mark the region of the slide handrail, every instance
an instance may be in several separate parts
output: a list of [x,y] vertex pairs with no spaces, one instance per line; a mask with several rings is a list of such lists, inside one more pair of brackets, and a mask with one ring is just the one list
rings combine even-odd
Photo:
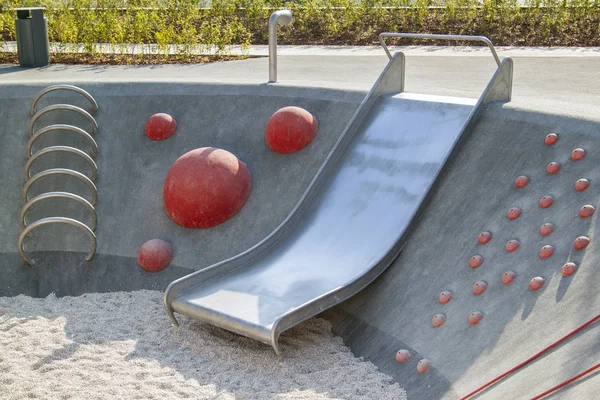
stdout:
[[381,44],[389,59],[392,60],[392,55],[385,42],[385,38],[390,37],[402,38],[417,39],[440,40],[463,41],[481,42],[487,45],[491,52],[498,67],[501,67],[501,61],[490,39],[484,36],[453,35],[441,34],[430,34],[408,33],[404,33],[384,32],[379,35],[379,39]]

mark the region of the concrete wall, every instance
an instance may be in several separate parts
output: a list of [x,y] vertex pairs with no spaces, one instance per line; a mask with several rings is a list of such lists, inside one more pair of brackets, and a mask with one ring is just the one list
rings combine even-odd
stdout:
[[[491,108],[485,112],[437,191],[400,256],[378,280],[357,296],[324,314],[334,322],[335,330],[357,354],[372,361],[401,384],[413,399],[458,398],[525,359],[597,314],[600,306],[598,277],[597,214],[584,220],[578,216],[579,207],[590,203],[600,210],[600,120],[585,120],[525,111],[506,105]],[[505,399],[530,398],[592,365],[600,358],[600,331],[597,327],[589,330],[548,356],[497,386],[480,398]],[[583,381],[556,396],[561,399],[593,398],[600,388],[599,379]],[[561,277],[561,267],[567,260],[580,264],[580,270],[570,278]],[[588,235],[593,241],[585,251],[573,251],[573,240],[580,235]],[[433,369],[421,376],[414,367],[422,356],[433,361]],[[395,362],[394,355],[401,347],[412,351],[411,361],[401,365]],[[533,292],[528,289],[530,278],[544,276],[547,282],[542,290]],[[507,287],[500,282],[501,274],[508,270],[518,273],[515,283]],[[488,282],[488,290],[480,296],[472,295],[472,285],[479,280]],[[557,228],[551,236],[543,237],[537,232],[544,222],[552,222]],[[539,250],[546,243],[556,247],[555,255],[547,259],[540,259]],[[546,210],[539,207],[538,200],[547,193],[555,197],[555,204]],[[485,318],[476,326],[468,325],[468,317],[471,311],[482,311]],[[585,177],[591,181],[590,187],[584,192],[574,191],[575,180]],[[469,267],[469,258],[475,254],[482,254],[486,260],[477,270]],[[583,160],[575,162],[569,157],[575,147],[583,147],[588,153]],[[551,132],[559,132],[560,140],[552,147],[544,145],[544,136]],[[556,175],[546,174],[546,164],[559,160],[563,169]],[[518,239],[522,245],[515,253],[506,253],[505,244],[509,239]],[[492,241],[484,246],[477,243],[477,235],[483,231],[492,231]],[[438,304],[438,294],[450,289],[455,297],[446,305]],[[514,179],[523,174],[530,177],[530,184],[522,189],[515,188]],[[448,320],[439,328],[432,328],[432,316],[443,312]],[[524,213],[513,222],[506,217],[510,207],[520,207]]]
[[[95,138],[99,146],[97,187],[99,199],[96,208],[98,217],[96,265],[107,257],[114,263],[116,259],[128,271],[136,268],[137,250],[147,240],[158,237],[167,240],[175,247],[174,266],[182,268],[179,276],[230,257],[250,247],[270,233],[291,211],[364,96],[363,92],[256,85],[225,85],[170,83],[91,83],[78,85],[89,91],[98,101],[100,109],[95,115],[100,128]],[[195,148],[208,146],[226,149],[246,163],[252,175],[253,185],[249,200],[241,211],[225,224],[206,230],[189,229],[178,226],[167,217],[163,207],[162,195],[164,180],[170,166],[179,156]],[[3,123],[0,151],[0,188],[0,262],[6,271],[8,267],[22,278],[23,263],[16,254],[18,237],[21,231],[18,217],[24,203],[21,197],[26,148],[29,105],[36,93],[47,85],[0,85],[0,119]],[[300,106],[312,112],[319,121],[319,131],[314,142],[298,153],[283,156],[273,152],[264,144],[264,130],[268,119],[277,109],[289,105]],[[86,252],[90,241],[79,231],[70,226],[51,225],[37,229],[26,242],[27,251],[69,251]],[[77,204],[63,200],[49,200],[32,208],[27,221],[49,216],[66,216],[89,222],[89,213]],[[178,122],[177,134],[165,141],[152,141],[143,134],[147,118],[158,111],[171,114]],[[33,186],[29,196],[48,191],[65,189],[89,198],[89,191],[85,185],[71,178],[56,177],[43,180]],[[52,269],[56,262],[67,263],[62,270],[83,268],[90,263],[80,262],[84,254],[34,254],[39,262],[32,270]],[[46,156],[34,163],[33,172],[52,167],[63,166],[87,173],[90,167],[74,155]],[[77,114],[61,111],[41,116],[35,130],[52,123],[69,123],[89,130],[89,122]],[[78,105],[89,110],[90,106],[83,97],[63,92],[53,92],[42,98],[37,108],[60,102]],[[86,141],[72,139],[74,134],[53,133],[38,141],[36,148],[56,144],[69,144],[85,149],[90,148]],[[105,283],[110,287],[121,280],[117,279]],[[89,268],[104,269],[109,267],[97,265]],[[11,293],[19,292],[13,287]]]

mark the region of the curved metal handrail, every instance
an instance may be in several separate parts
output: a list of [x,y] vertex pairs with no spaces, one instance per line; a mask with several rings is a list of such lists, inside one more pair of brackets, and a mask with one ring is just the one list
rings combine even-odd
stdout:
[[47,199],[56,198],[62,198],[74,200],[85,206],[90,212],[92,219],[90,229],[95,232],[97,225],[97,215],[95,209],[92,204],[82,197],[72,193],[55,191],[57,192],[49,192],[41,194],[36,196],[26,203],[22,209],[20,217],[21,225],[24,229],[27,225],[25,218],[27,213],[32,206],[39,202]]
[[24,241],[26,237],[31,231],[40,226],[55,223],[59,223],[71,225],[81,229],[90,237],[92,244],[90,251],[86,257],[86,261],[91,260],[96,251],[97,243],[95,234],[88,226],[74,219],[62,217],[51,217],[45,218],[36,221],[26,227],[21,234],[18,240],[18,250],[25,262],[30,265],[35,264],[34,260],[30,259],[25,252],[24,247]]
[[96,180],[97,176],[97,166],[93,159],[89,155],[83,151],[73,147],[65,146],[51,146],[43,149],[37,152],[30,157],[25,166],[25,181],[29,180],[31,178],[30,173],[30,168],[34,161],[43,155],[54,152],[66,152],[79,155],[87,161],[90,165],[92,169],[92,173],[91,180]]
[[35,113],[35,108],[38,101],[46,94],[53,91],[62,90],[72,91],[78,93],[82,95],[91,103],[93,111],[97,111],[99,107],[96,101],[91,94],[84,90],[78,87],[73,85],[63,84],[53,85],[46,88],[37,94],[32,103],[30,109],[30,114],[32,117]]
[[472,41],[481,42],[487,45],[491,52],[498,67],[501,67],[501,61],[495,50],[495,49],[492,43],[487,37],[483,36],[452,35],[438,34],[428,34],[406,33],[402,33],[384,32],[379,35],[380,42],[389,59],[391,60],[392,56],[385,42],[384,38],[389,37],[411,38],[416,39],[444,40],[461,41]]
[[291,10],[278,10],[271,14],[268,25],[268,37],[269,59],[269,83],[275,83],[277,80],[277,25],[289,25],[293,20],[293,15]]
[[88,140],[88,141],[92,146],[91,158],[97,156],[98,146],[94,139],[89,133],[82,129],[78,127],[72,125],[64,124],[56,124],[54,125],[47,126],[39,130],[33,134],[30,139],[27,146],[27,157],[29,158],[32,154],[32,149],[33,145],[38,138],[50,132],[62,130],[76,133],[81,136]]
[[54,168],[52,169],[44,170],[36,174],[27,181],[24,186],[22,193],[23,200],[26,204],[29,201],[28,192],[31,186],[38,180],[44,177],[54,175],[66,175],[75,177],[79,179],[88,185],[92,194],[91,204],[94,206],[96,205],[98,196],[96,187],[92,180],[85,175],[77,171],[63,168]]
[[96,121],[93,116],[83,109],[79,107],[71,105],[65,104],[57,104],[48,106],[38,111],[32,118],[29,125],[29,136],[33,136],[34,125],[37,120],[43,115],[49,112],[58,110],[62,110],[73,111],[80,114],[89,120],[91,124],[92,128],[92,133],[97,133],[98,129],[98,125]]

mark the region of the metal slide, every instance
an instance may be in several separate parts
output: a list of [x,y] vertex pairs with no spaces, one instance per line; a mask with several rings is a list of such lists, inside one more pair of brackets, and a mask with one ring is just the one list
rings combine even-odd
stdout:
[[[382,45],[390,57],[389,63],[354,115],[297,205],[279,227],[258,244],[243,253],[172,282],[167,289],[164,298],[164,305],[173,322],[178,325],[173,313],[186,315],[271,345],[279,355],[278,338],[282,332],[356,294],[376,278],[399,254],[418,215],[445,167],[474,123],[480,111],[491,101],[510,101],[512,78],[512,59],[506,58],[501,62],[487,38],[438,35],[393,34],[381,34]],[[385,36],[419,37],[450,40],[476,40],[485,42],[491,49],[498,67],[479,100],[408,93],[404,92],[404,53],[397,53],[392,57],[383,41]]]

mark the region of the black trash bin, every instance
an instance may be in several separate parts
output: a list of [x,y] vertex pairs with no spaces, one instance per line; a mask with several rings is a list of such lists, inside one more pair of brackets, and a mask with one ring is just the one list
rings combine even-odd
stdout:
[[47,65],[49,62],[49,46],[47,20],[44,16],[44,7],[29,7],[27,8],[16,8],[17,18],[15,21],[16,27],[18,55],[19,62],[22,67],[38,67]]

